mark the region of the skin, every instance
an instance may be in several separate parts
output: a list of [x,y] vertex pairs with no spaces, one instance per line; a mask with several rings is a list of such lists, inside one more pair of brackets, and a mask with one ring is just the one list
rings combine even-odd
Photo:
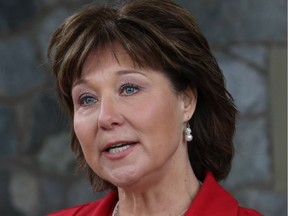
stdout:
[[[143,215],[156,216],[178,215],[190,205],[200,186],[193,172],[188,158],[187,147],[184,136],[184,131],[188,121],[193,115],[197,100],[195,92],[190,90],[180,93],[175,92],[170,82],[162,72],[149,69],[135,68],[126,52],[118,44],[114,44],[114,50],[117,60],[110,49],[91,52],[84,63],[81,79],[76,81],[72,89],[72,94],[74,105],[74,129],[88,164],[99,176],[117,186],[119,194],[119,215]],[[114,154],[108,152],[109,147],[121,143],[131,144],[124,151]]]

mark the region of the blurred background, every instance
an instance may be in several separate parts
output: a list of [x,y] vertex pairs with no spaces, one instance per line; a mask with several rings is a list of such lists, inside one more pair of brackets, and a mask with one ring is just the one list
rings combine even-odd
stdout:
[[[75,159],[70,149],[67,118],[59,108],[54,88],[55,86],[46,57],[46,52],[50,35],[61,22],[75,11],[91,1],[82,0],[0,0],[0,216],[33,216],[44,215],[53,211],[99,198],[104,194],[93,194],[87,181],[75,172]],[[287,211],[287,14],[287,4],[285,0],[178,0],[178,2],[192,12],[207,38],[227,80],[227,87],[234,97],[240,111],[235,139],[236,153],[231,174],[227,180],[221,183],[240,201],[241,205],[257,209],[267,216],[285,216]],[[94,1],[102,4],[107,1]]]

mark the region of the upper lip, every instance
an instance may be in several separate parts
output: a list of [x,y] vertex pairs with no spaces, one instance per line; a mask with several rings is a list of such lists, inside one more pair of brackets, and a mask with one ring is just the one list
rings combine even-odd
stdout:
[[137,143],[137,141],[129,140],[119,140],[121,141],[116,141],[110,142],[105,144],[102,150],[102,151],[106,151],[110,148],[117,145],[122,144],[132,144]]

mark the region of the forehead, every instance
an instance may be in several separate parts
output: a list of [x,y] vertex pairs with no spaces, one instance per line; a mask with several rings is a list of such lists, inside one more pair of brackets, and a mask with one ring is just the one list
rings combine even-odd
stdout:
[[144,70],[143,69],[162,71],[161,68],[156,67],[156,68],[152,67],[148,62],[142,61],[136,58],[134,54],[131,55],[135,57],[132,59],[130,55],[120,43],[114,41],[114,43],[104,46],[100,49],[99,47],[90,51],[87,56],[84,62],[81,73],[80,79],[84,77],[93,71],[100,71],[109,68],[113,70],[113,67],[119,69],[119,68],[128,69]]

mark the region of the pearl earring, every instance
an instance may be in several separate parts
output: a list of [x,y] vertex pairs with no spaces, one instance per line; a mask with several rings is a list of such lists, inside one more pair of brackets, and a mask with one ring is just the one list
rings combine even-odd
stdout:
[[185,130],[185,137],[187,142],[188,142],[192,141],[193,137],[191,133],[192,131],[189,124],[187,124],[187,126]]

